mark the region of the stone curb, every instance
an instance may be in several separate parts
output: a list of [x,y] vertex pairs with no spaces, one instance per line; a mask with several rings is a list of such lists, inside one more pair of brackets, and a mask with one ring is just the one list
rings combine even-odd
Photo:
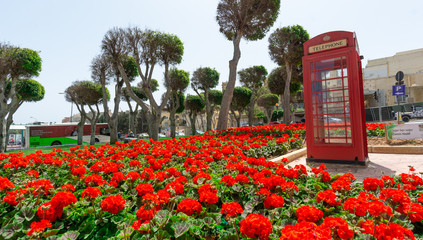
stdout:
[[423,147],[421,146],[400,146],[380,145],[374,145],[372,146],[368,146],[368,152],[371,153],[377,153],[396,154],[423,154]]
[[[368,152],[371,153],[375,153],[396,154],[423,154],[423,147],[419,146],[400,146],[380,145],[369,145],[368,148]],[[278,163],[284,158],[285,158],[290,162],[291,162],[307,154],[307,148],[305,147],[303,148],[295,151],[275,158],[268,160],[270,161]]]
[[289,162],[293,162],[292,161],[307,154],[307,148],[305,147],[303,148],[290,153],[274,158],[269,161],[271,161],[277,163],[282,162],[280,161],[284,158],[288,159]]

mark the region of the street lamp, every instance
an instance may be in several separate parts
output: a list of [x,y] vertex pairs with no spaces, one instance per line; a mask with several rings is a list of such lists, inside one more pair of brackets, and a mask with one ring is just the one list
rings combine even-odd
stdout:
[[278,108],[279,104],[277,103],[274,105],[276,106],[276,110],[278,110]]
[[[72,114],[73,110],[73,102],[71,102],[71,110],[70,115],[69,122],[72,122],[72,118],[73,112]],[[67,93],[61,92],[58,94],[65,94]]]

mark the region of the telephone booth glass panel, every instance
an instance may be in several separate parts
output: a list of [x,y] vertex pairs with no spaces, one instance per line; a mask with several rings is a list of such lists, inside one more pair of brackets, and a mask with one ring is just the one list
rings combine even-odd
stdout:
[[347,60],[344,56],[311,63],[312,97],[314,136],[314,144],[352,144],[351,135],[351,123],[349,109],[348,78]]

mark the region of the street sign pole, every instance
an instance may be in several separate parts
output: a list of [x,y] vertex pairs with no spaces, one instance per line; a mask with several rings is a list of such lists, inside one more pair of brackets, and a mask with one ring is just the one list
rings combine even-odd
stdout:
[[[395,85],[398,85],[399,89],[397,87],[397,92],[400,89],[402,89],[401,86],[402,85],[404,84],[404,81],[402,81],[404,77],[404,73],[402,71],[398,71],[395,76],[396,81],[397,81]],[[398,125],[400,122],[400,118],[401,112],[399,100],[399,96],[405,94],[405,85],[402,94],[398,92],[396,93],[392,92],[396,95],[399,111],[398,112],[397,120],[398,118]]]
[[401,112],[399,100],[399,95],[396,96],[396,97],[398,105],[398,110],[399,108],[398,113],[397,119],[398,121],[398,125],[400,122],[400,117],[401,113],[400,115]]

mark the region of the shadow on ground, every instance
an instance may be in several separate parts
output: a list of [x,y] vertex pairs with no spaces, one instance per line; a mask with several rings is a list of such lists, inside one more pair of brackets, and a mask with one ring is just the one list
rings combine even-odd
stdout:
[[[339,164],[325,163],[327,170],[331,175],[348,173],[352,173],[355,177],[357,182],[361,182],[367,177],[380,179],[383,176],[391,176],[396,174],[396,171],[385,166],[377,164],[373,162],[369,162],[368,166],[364,166],[347,164]],[[321,166],[320,165],[321,163],[309,163],[310,168]]]

